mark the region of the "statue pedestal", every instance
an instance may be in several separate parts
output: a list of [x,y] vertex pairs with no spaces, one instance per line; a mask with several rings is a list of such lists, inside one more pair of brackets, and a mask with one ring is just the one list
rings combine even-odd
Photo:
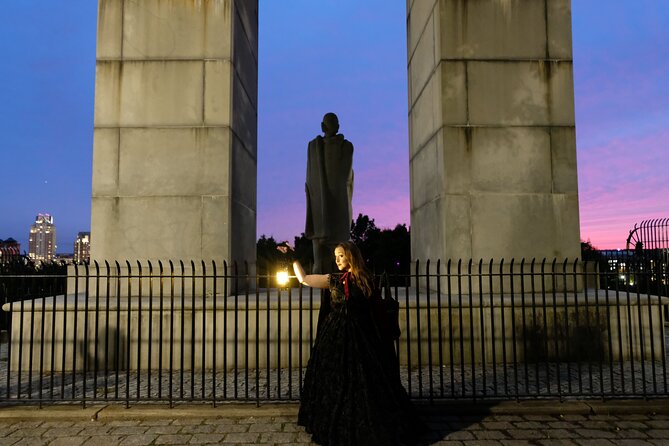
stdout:
[[[10,369],[37,372],[129,369],[196,370],[224,370],[264,368],[296,368],[307,365],[311,344],[315,338],[321,296],[293,290],[263,291],[245,296],[131,297],[100,298],[70,295],[4,305],[3,310],[12,312]],[[669,305],[669,298],[620,295],[617,300],[613,293],[564,294],[560,296],[517,296],[461,296],[431,295],[429,299],[411,289],[399,288],[401,338],[399,342],[399,358],[402,365],[486,364],[551,362],[657,360],[664,358],[663,306]]]

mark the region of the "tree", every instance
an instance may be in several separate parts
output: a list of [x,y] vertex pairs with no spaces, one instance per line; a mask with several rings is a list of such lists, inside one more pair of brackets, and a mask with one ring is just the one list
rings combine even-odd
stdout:
[[375,224],[374,220],[363,214],[359,214],[356,220],[352,222],[351,231],[351,238],[361,250],[369,269],[377,275],[385,271],[391,274],[408,274],[410,267],[410,233],[405,224],[399,224],[393,229],[379,229]]

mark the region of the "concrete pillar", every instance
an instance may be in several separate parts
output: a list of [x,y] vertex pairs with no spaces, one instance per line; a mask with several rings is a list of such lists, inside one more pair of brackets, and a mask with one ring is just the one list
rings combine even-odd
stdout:
[[407,0],[410,148],[412,257],[418,259],[488,259],[575,258],[580,256],[571,33],[571,0]]
[[92,200],[91,260],[151,260],[158,259],[251,260],[255,258],[257,147],[257,71],[258,1],[253,0],[99,0]]

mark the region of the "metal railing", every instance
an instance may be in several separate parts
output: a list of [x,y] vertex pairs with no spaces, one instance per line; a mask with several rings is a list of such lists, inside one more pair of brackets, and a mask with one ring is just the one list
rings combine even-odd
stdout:
[[[1,275],[1,280],[28,285],[37,281],[60,283],[68,279],[68,295],[54,291],[47,296],[28,300],[16,286],[2,303],[9,316],[7,341],[0,344],[0,402],[76,402],[119,401],[128,404],[157,400],[172,404],[183,401],[225,402],[298,401],[303,375],[316,334],[321,292],[294,284],[287,288],[260,288],[258,284],[275,283],[272,277],[251,275],[247,265],[183,262],[153,263],[73,265],[67,275]],[[669,397],[665,310],[669,299],[649,292],[652,287],[630,286],[630,281],[667,283],[666,269],[659,278],[655,270],[601,269],[598,262],[562,261],[483,261],[415,262],[410,275],[394,275],[393,297],[399,300],[401,336],[396,343],[401,379],[412,398],[420,400],[493,399]]]

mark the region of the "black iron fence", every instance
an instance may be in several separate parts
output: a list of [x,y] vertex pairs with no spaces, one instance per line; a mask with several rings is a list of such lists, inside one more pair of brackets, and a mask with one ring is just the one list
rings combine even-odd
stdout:
[[[0,400],[6,402],[121,401],[127,404],[148,401],[260,402],[298,400],[304,372],[316,333],[321,293],[292,283],[280,287],[273,276],[256,276],[245,266],[199,262],[138,263],[71,265],[68,272],[55,275],[4,274],[0,279],[28,285],[36,281],[68,282],[67,293],[54,286],[46,296],[27,299],[19,287],[4,295],[3,308],[7,315],[7,341],[0,344]],[[393,295],[400,303],[401,336],[396,344],[401,378],[412,398],[421,400],[492,399],[669,397],[667,325],[664,314],[669,299],[632,283],[667,282],[667,275],[650,269],[602,269],[598,261],[482,261],[415,262],[410,275],[394,275]]]
[[[19,254],[17,250],[12,250],[0,257],[0,302],[5,303],[14,300],[27,300],[56,295],[66,294],[67,265],[63,262],[55,261],[34,261],[27,256]],[[8,330],[10,314],[6,312],[0,312],[0,332]]]

